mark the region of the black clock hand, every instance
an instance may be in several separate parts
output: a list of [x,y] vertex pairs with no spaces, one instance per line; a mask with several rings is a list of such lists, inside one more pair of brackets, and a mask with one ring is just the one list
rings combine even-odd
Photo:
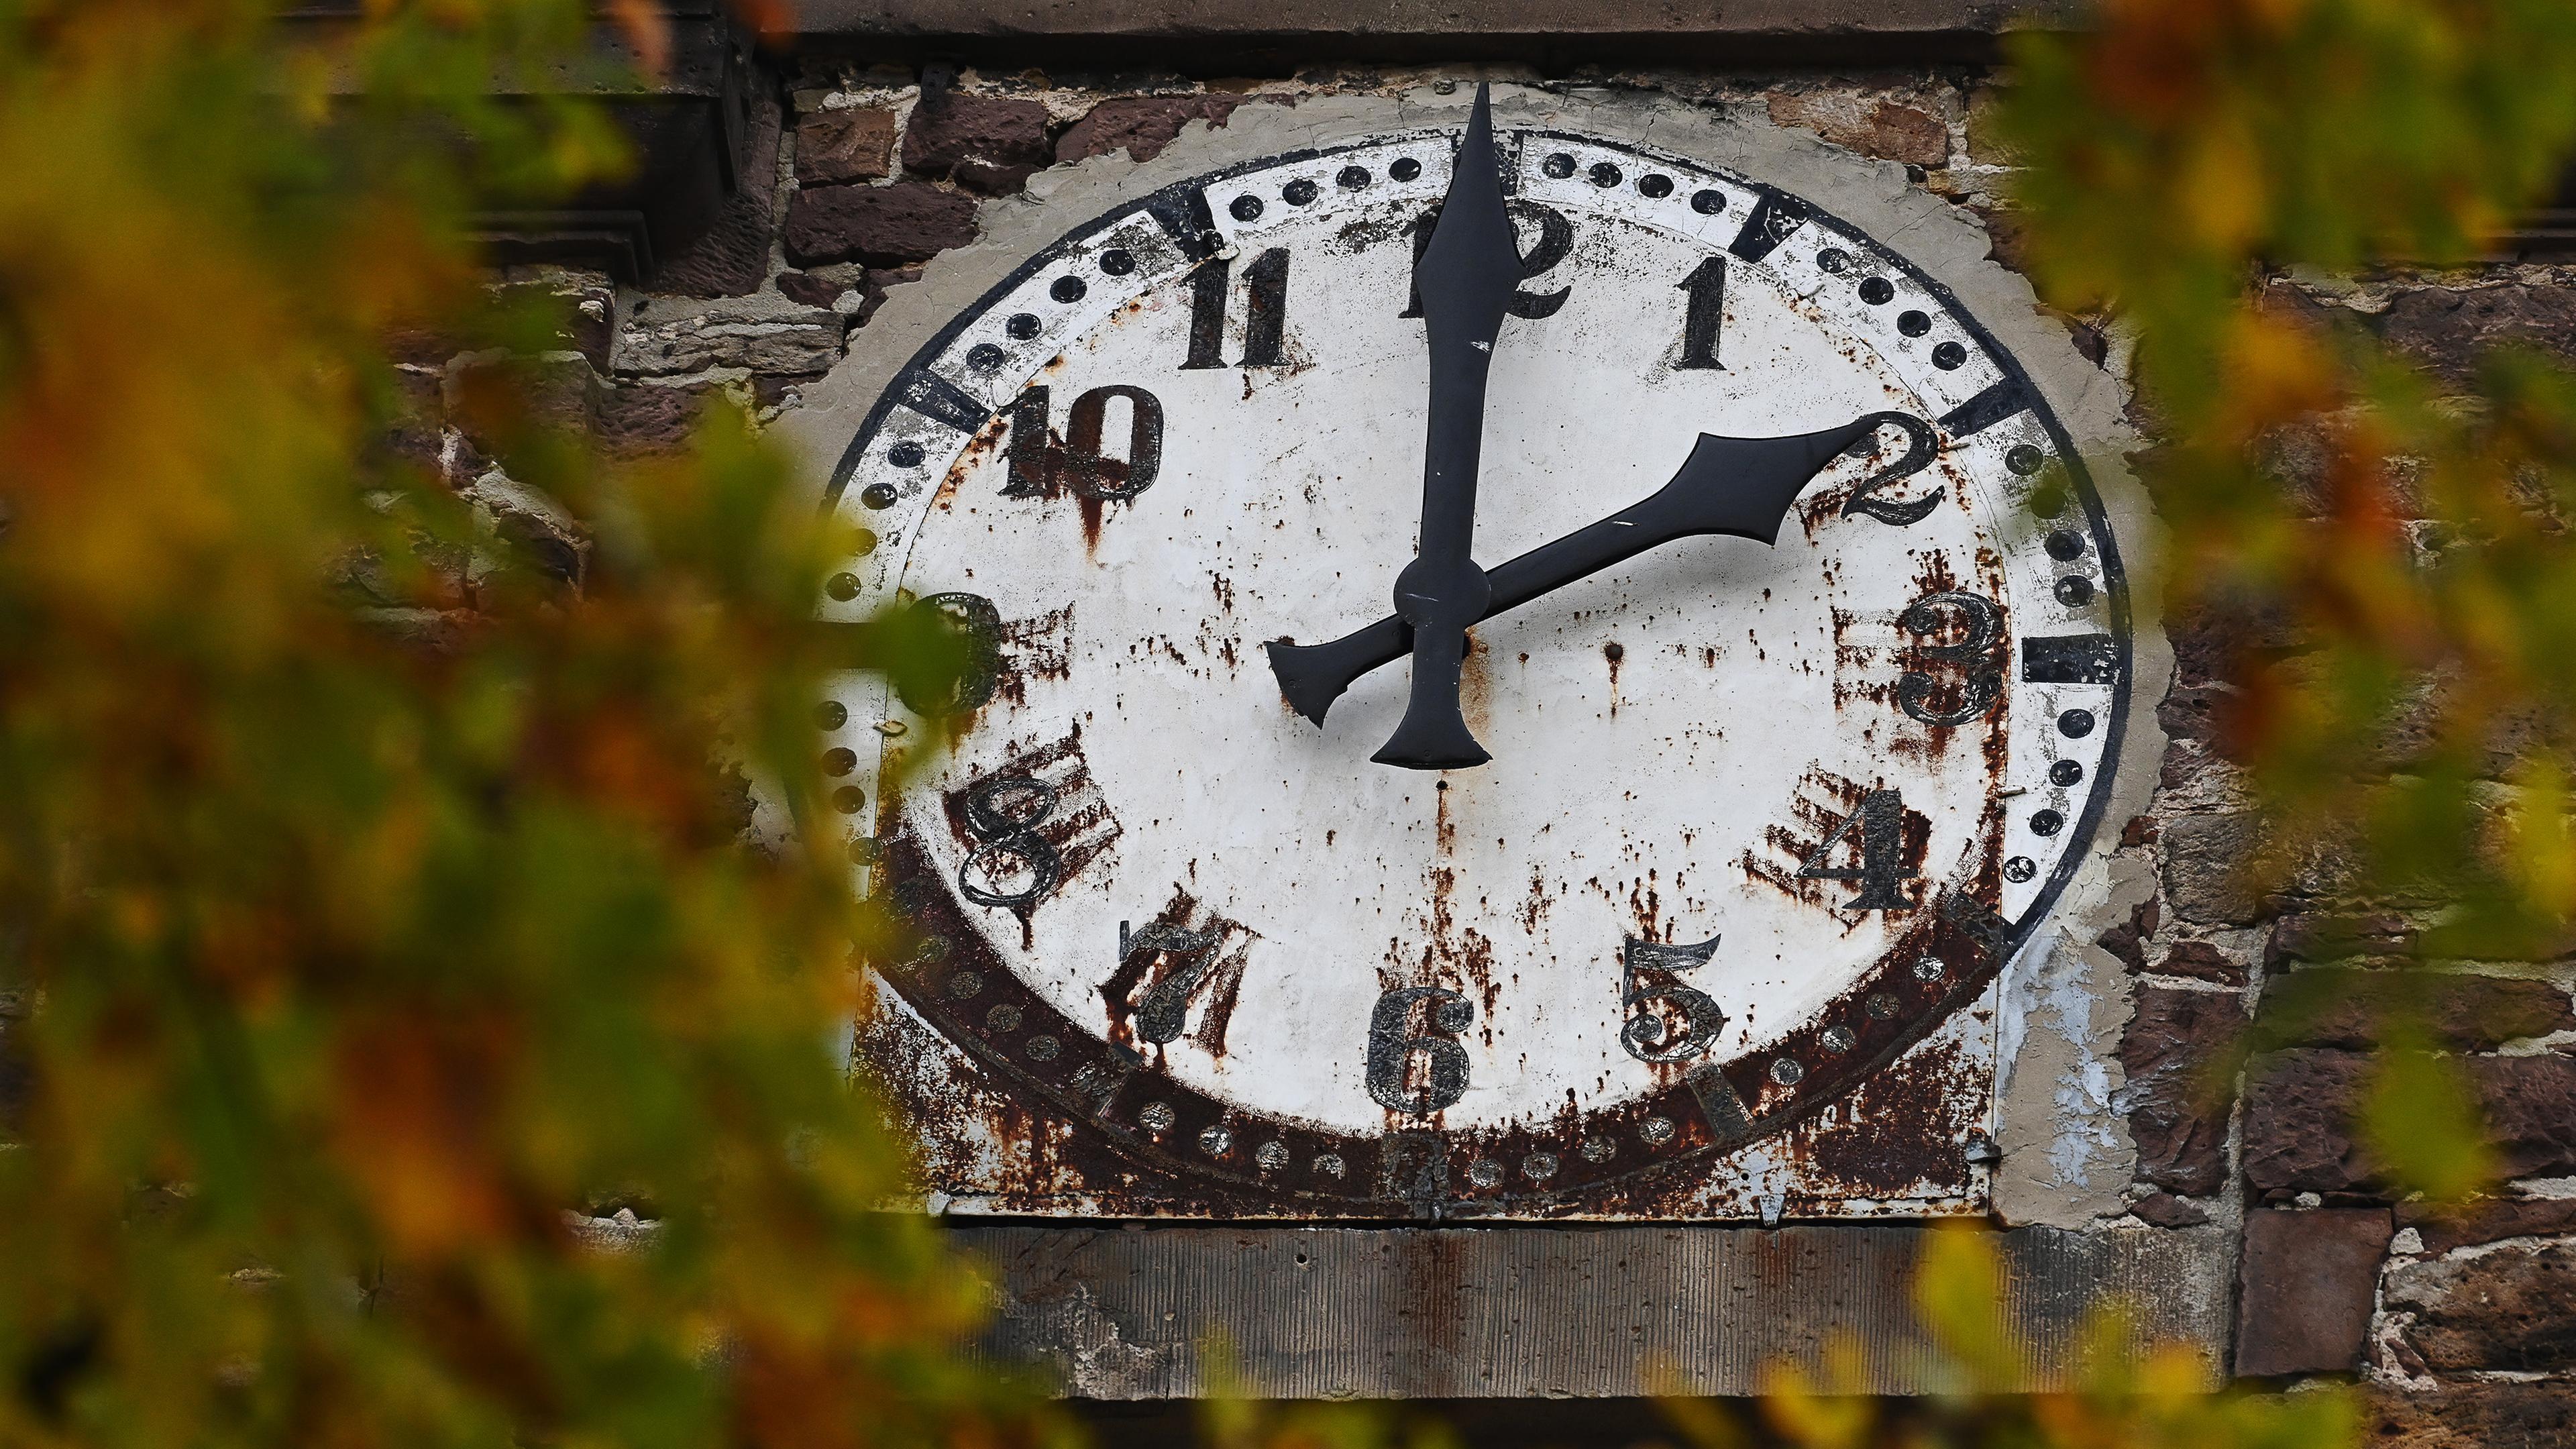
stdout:
[[[1482,618],[1490,618],[1675,539],[1708,534],[1738,536],[1773,545],[1786,513],[1800,492],[1835,456],[1867,439],[1881,426],[1900,426],[1908,435],[1909,451],[1862,487],[1918,471],[1930,462],[1939,444],[1930,425],[1902,413],[1874,413],[1832,430],[1776,438],[1738,439],[1702,434],[1689,458],[1666,485],[1649,498],[1487,571],[1491,594]],[[1399,616],[1384,619],[1328,643],[1304,646],[1275,641],[1265,647],[1286,699],[1298,713],[1320,725],[1333,702],[1360,676],[1403,656],[1409,644],[1406,621]]]
[[1393,592],[1396,615],[1408,631],[1413,663],[1410,698],[1404,718],[1373,760],[1418,770],[1461,768],[1490,759],[1464,722],[1457,695],[1468,627],[1489,610],[1491,586],[1470,556],[1485,400],[1493,347],[1523,271],[1495,162],[1487,87],[1480,85],[1436,227],[1415,271],[1429,348],[1430,379],[1421,522],[1416,558],[1400,573]]

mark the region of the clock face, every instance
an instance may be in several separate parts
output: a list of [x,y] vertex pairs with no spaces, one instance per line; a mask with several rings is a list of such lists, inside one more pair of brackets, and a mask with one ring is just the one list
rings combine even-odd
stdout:
[[[941,613],[976,642],[971,677],[934,698],[854,673],[822,710],[859,868],[921,926],[920,951],[882,970],[913,1016],[967,1052],[980,1079],[1118,1161],[1228,1198],[1329,1211],[1431,1199],[1495,1209],[1606,1199],[1645,1174],[1697,1173],[1830,1106],[1981,1002],[2000,964],[2045,912],[2102,815],[2130,653],[2120,568],[2098,501],[2036,388],[1971,315],[1893,250],[1779,189],[1619,142],[1530,129],[1500,136],[1500,178],[1521,259],[1483,393],[1472,552],[1506,609],[1470,630],[1455,699],[1488,763],[1436,771],[1373,762],[1408,711],[1413,634],[1389,617],[1421,525],[1432,378],[1415,263],[1435,234],[1459,133],[1402,133],[1231,168],[1077,224],[922,349],[850,441],[830,494],[869,545],[830,585],[825,617],[858,620],[890,605]],[[1655,497],[1742,525],[1710,534],[1632,506]],[[1576,574],[1519,601],[1546,545]]]

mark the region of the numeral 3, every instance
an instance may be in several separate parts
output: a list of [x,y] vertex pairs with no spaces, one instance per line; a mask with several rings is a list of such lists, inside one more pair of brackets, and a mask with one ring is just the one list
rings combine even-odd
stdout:
[[1917,600],[1898,618],[1899,627],[1920,638],[1937,635],[1953,615],[1966,622],[1966,638],[1954,643],[1917,645],[1917,651],[1926,659],[1956,666],[1962,672],[1950,687],[1956,701],[1943,708],[1938,702],[1945,683],[1927,672],[1909,671],[1901,676],[1897,692],[1898,705],[1910,717],[1935,726],[1957,726],[1990,712],[2003,698],[2005,677],[1995,649],[2005,635],[2002,608],[1983,596],[1957,591],[1940,591]]

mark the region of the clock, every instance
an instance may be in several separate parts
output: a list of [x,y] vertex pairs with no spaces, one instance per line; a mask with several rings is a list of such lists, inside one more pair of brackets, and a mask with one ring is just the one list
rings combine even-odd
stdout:
[[913,925],[905,959],[884,961],[863,1049],[929,1149],[941,1192],[999,1210],[1318,1216],[1594,1216],[1974,1210],[1992,1157],[2000,972],[2081,865],[2106,809],[2131,661],[2118,546],[2075,444],[2026,368],[1950,287],[1782,176],[1760,178],[1522,104],[1501,119],[1477,104],[1308,130],[1307,143],[1172,177],[1180,161],[1011,213],[1025,244],[984,248],[908,304],[929,335],[800,424],[831,450],[825,502],[861,531],[817,606],[828,621],[896,613],[960,640],[969,667],[933,684],[854,671],[818,711],[854,871]]

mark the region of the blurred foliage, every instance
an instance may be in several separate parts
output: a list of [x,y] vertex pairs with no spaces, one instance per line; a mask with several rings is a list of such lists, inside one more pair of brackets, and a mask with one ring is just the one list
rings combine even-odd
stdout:
[[1913,1295],[1923,1339],[1914,1368],[1941,1388],[1922,1398],[1888,1399],[1869,1395],[1870,1363],[1857,1343],[1826,1344],[1821,1375],[1784,1364],[1772,1370],[1760,1401],[1743,1411],[1719,1402],[1676,1397],[1666,1404],[1675,1432],[1692,1449],[1746,1449],[1774,1444],[1794,1449],[2314,1449],[2339,1449],[2358,1440],[2360,1416],[2349,1395],[2332,1391],[2284,1395],[2209,1391],[2212,1369],[2195,1349],[2141,1345],[2114,1303],[2084,1328],[2073,1382],[2056,1392],[2024,1393],[2032,1372],[2008,1328],[2004,1308],[2010,1288],[1994,1234],[1973,1226],[1953,1223],[1928,1232]]
[[[2135,342],[2134,381],[2155,448],[2137,461],[2171,535],[2160,578],[2166,616],[2223,658],[2215,748],[2242,767],[2267,819],[2260,885],[2297,890],[2322,909],[2411,911],[2427,926],[2413,952],[2424,958],[2552,959],[2576,946],[2576,848],[2568,829],[2571,758],[2576,758],[2576,630],[2576,376],[2535,354],[2497,351],[2470,384],[2447,383],[2394,357],[2348,310],[2307,306],[2292,280],[2336,272],[2399,278],[2474,260],[2512,220],[2540,203],[2576,148],[2576,11],[2561,0],[2109,0],[2087,34],[2018,36],[2001,126],[2021,166],[2014,187],[2042,297],[2073,312],[2107,311]],[[2399,1183],[2457,1196],[2487,1179],[2467,1089],[2447,1060],[2395,1053],[2372,1095],[2366,1130]]]
[[[480,285],[468,209],[554,195],[623,161],[604,113],[572,101],[486,99],[556,65],[621,85],[578,0],[372,0],[342,20],[281,23],[256,0],[0,0],[0,498],[0,1010],[9,1056],[0,1091],[0,1441],[13,1445],[997,1444],[1046,1436],[1025,1399],[961,1357],[982,1293],[917,1216],[873,1211],[902,1185],[903,1152],[846,1082],[826,1028],[854,1008],[848,943],[867,931],[834,852],[809,741],[820,678],[847,650],[810,621],[825,561],[845,550],[739,422],[715,417],[686,455],[617,467],[544,428],[506,372],[460,398],[513,476],[590,525],[577,576],[389,439],[420,381],[394,355],[529,346],[555,321],[496,304]],[[771,849],[744,849],[750,775],[788,807]],[[649,7],[623,6],[642,54],[653,54]]]

